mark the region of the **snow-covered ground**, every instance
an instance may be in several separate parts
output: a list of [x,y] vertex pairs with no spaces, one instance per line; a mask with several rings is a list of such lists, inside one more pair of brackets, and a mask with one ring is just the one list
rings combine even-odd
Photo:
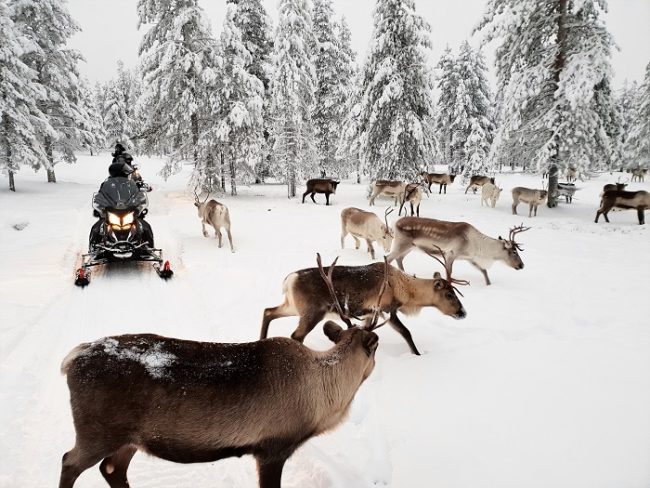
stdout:
[[[579,184],[573,204],[561,203],[556,210],[540,207],[538,217],[529,219],[523,204],[518,217],[510,214],[510,189],[518,185],[540,187],[538,177],[498,174],[497,181],[505,190],[495,209],[481,207],[479,195],[464,195],[459,183],[450,186],[447,195],[433,194],[422,202],[421,216],[470,222],[489,236],[507,235],[509,227],[523,222],[533,228],[520,236],[526,268],[519,272],[497,263],[489,272],[494,285],[487,287],[478,271],[463,262],[455,264],[455,276],[472,281],[462,290],[468,318],[458,322],[431,308],[404,320],[424,356],[412,356],[403,340],[388,327],[381,328],[376,370],[358,392],[348,420],[335,431],[309,441],[286,463],[284,480],[287,487],[502,488],[648,488],[650,484],[650,224],[638,226],[635,212],[610,213],[611,224],[593,222],[602,186],[620,176],[605,174]],[[192,197],[186,190],[187,171],[164,182],[156,174],[162,162],[153,159],[140,161],[143,176],[153,185],[148,221],[177,274],[165,283],[148,267],[122,266],[94,273],[91,285],[83,290],[73,286],[74,270],[93,222],[89,200],[106,173],[109,158],[81,156],[77,166],[57,166],[58,184],[45,184],[43,174],[18,173],[16,194],[8,192],[6,178],[0,178],[0,487],[54,487],[58,481],[61,455],[75,443],[67,387],[58,369],[63,356],[78,343],[114,334],[148,332],[190,339],[225,342],[254,341],[258,336],[263,308],[280,304],[282,279],[291,271],[314,265],[317,250],[327,263],[340,254],[340,264],[365,264],[370,258],[363,250],[339,249],[339,211],[348,206],[367,208],[366,185],[341,184],[331,207],[286,199],[284,185],[242,187],[238,198],[220,198],[230,207],[235,254],[202,236]],[[132,487],[255,487],[256,467],[251,457],[194,465],[171,464],[139,453],[130,467]],[[427,276],[441,266],[421,254],[413,253],[404,260],[407,271]],[[81,475],[77,487],[106,487],[96,467]],[[290,335],[297,323],[296,317],[272,322],[271,335]],[[329,343],[318,327],[305,340],[310,347],[326,349]],[[650,190],[650,182],[630,184],[629,188]]]

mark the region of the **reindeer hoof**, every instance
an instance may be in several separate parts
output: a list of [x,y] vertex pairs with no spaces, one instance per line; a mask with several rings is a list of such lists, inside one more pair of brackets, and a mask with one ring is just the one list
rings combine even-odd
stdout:
[[203,236],[205,237],[209,237],[208,233],[207,232],[203,232]]

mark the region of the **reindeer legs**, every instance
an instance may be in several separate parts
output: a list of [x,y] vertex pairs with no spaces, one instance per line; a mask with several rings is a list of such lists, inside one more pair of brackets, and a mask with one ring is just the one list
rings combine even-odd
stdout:
[[413,341],[410,331],[406,327],[399,319],[396,312],[394,310],[390,315],[388,322],[404,339],[407,343],[412,353],[416,355],[420,355],[418,350]]
[[129,485],[127,477],[127,471],[131,460],[137,451],[136,447],[128,445],[125,445],[112,455],[104,459],[100,466],[100,471],[102,475],[109,484],[111,488],[129,488]]

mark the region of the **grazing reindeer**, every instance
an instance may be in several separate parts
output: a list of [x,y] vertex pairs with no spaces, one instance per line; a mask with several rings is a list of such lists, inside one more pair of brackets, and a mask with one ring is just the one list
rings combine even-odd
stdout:
[[304,204],[306,195],[310,194],[310,197],[315,204],[316,202],[314,196],[317,193],[324,193],[326,197],[326,205],[329,205],[329,198],[330,194],[335,194],[337,189],[337,185],[341,182],[330,178],[322,178],[318,179],[309,179],[306,184],[307,188],[302,197],[302,203]]
[[475,189],[482,186],[487,183],[495,184],[495,178],[486,176],[475,175],[471,176],[469,184],[464,193],[467,194],[467,191],[471,188]]
[[487,183],[482,186],[481,201],[481,205],[492,206],[490,207],[495,208],[496,203],[498,200],[503,189],[498,187],[492,183]]
[[395,205],[398,204],[404,193],[406,187],[406,183],[400,181],[382,180],[377,180],[371,184],[371,193],[369,199],[369,205],[372,206],[377,196],[382,195],[393,197]]
[[537,211],[537,207],[545,201],[548,195],[547,190],[542,190],[530,189],[522,187],[517,187],[512,190],[513,203],[512,206],[512,211],[513,215],[517,215],[516,208],[520,202],[527,203],[529,204],[529,217],[531,217],[534,209],[534,214],[536,217]]
[[195,201],[194,205],[197,207],[198,215],[201,219],[203,236],[208,237],[208,233],[206,229],[206,224],[211,225],[215,231],[215,235],[218,239],[218,247],[222,248],[222,235],[220,230],[222,227],[226,229],[231,251],[234,252],[231,232],[230,230],[231,226],[229,212],[227,207],[213,199],[208,201],[209,194],[204,201],[201,203],[199,197],[195,190]]
[[615,190],[620,191],[624,191],[626,186],[627,186],[627,183],[623,183],[617,182],[618,183],[604,185],[603,190],[604,191],[600,194],[601,198],[603,194],[608,191]]
[[[403,195],[400,198],[400,208],[398,213],[401,217],[401,212],[406,202],[409,202],[411,211],[411,216],[417,213],[417,216],[419,216],[419,211],[420,205],[422,198],[422,191],[420,183],[410,183],[405,186]],[[407,210],[405,209],[405,215],[407,214]],[[416,209],[416,213],[414,210],[414,205]]]
[[[450,271],[447,267],[448,279],[443,279],[437,271],[431,279],[423,279],[410,276],[385,263],[375,263],[363,266],[335,266],[336,259],[328,273],[332,284],[320,278],[325,274],[319,261],[319,268],[302,269],[288,275],[283,282],[284,301],[280,306],[264,309],[260,338],[267,338],[270,322],[278,318],[292,316],[300,316],[298,327],[290,336],[301,343],[309,332],[328,314],[340,309],[339,303],[346,304],[348,315],[359,318],[365,318],[370,325],[375,321],[378,313],[388,314],[387,322],[404,338],[413,354],[419,355],[410,332],[397,316],[398,311],[409,315],[416,314],[424,307],[434,306],[444,314],[459,319],[465,318],[466,313],[454,290]],[[332,293],[336,298],[336,302],[331,298]]]
[[613,208],[628,209],[637,209],[639,224],[642,225],[645,223],[644,213],[646,209],[650,208],[650,194],[646,191],[638,191],[634,192],[628,191],[609,190],[603,193],[600,207],[597,211],[595,222],[597,224],[601,213],[609,224],[608,214]]
[[341,249],[345,248],[344,243],[345,237],[350,233],[355,241],[355,249],[359,249],[360,245],[359,239],[365,239],[367,244],[368,251],[374,261],[375,255],[373,244],[374,241],[380,242],[383,246],[386,253],[390,251],[393,238],[393,233],[388,224],[387,217],[394,210],[390,209],[386,209],[384,217],[386,222],[383,224],[376,214],[352,207],[344,209],[341,213]]
[[345,330],[329,320],[324,326],[324,333],[336,344],[326,352],[314,351],[289,338],[275,338],[245,344],[225,344],[189,341],[148,334],[114,336],[77,346],[64,360],[61,369],[66,374],[76,435],[75,447],[63,456],[59,488],[71,488],[80,474],[100,461],[100,472],[111,487],[128,488],[127,472],[131,459],[138,450],[169,461],[181,463],[211,462],[234,456],[253,455],[257,462],[260,488],[280,488],[283,464],[308,439],[337,427],[346,417],[351,403],[360,386],[373,370],[378,340],[376,333],[356,327]]
[[636,168],[632,170],[632,182],[638,181],[639,182],[644,182],[645,176],[647,173],[647,169],[643,168]]
[[574,181],[576,180],[578,175],[578,171],[577,168],[572,167],[568,167],[566,171],[566,178],[568,182]]
[[522,226],[511,229],[507,241],[501,238],[493,239],[483,234],[467,222],[450,222],[425,218],[405,217],[398,220],[395,225],[395,236],[391,252],[387,257],[388,263],[396,259],[399,267],[403,271],[403,258],[415,248],[417,248],[430,255],[443,253],[447,260],[450,274],[455,259],[468,261],[482,273],[487,285],[491,285],[487,270],[494,261],[502,261],[509,266],[518,270],[523,269],[524,265],[518,253],[524,249],[515,240],[515,235],[529,229]]
[[444,187],[444,193],[446,194],[447,185],[453,183],[456,176],[455,174],[447,174],[429,173],[424,171],[419,174],[423,180],[428,186],[428,190],[431,191],[431,187],[433,183],[439,184],[439,194],[441,194]]

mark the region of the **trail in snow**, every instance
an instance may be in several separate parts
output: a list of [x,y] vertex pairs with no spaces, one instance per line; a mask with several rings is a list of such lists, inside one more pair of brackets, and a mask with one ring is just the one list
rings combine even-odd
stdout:
[[[401,338],[389,328],[381,328],[376,370],[358,392],[348,420],[334,432],[309,441],[286,463],[284,487],[489,487],[646,488],[650,483],[650,338],[647,271],[650,267],[648,226],[637,226],[635,211],[610,214],[611,224],[593,224],[600,189],[618,175],[582,182],[572,205],[561,203],[557,209],[540,208],[536,218],[510,215],[510,187],[542,185],[536,177],[498,174],[497,181],[505,189],[495,209],[480,207],[480,195],[464,195],[460,184],[449,185],[448,195],[433,194],[422,202],[421,216],[468,221],[489,236],[507,235],[508,228],[522,222],[533,228],[521,236],[525,269],[519,272],[496,263],[489,272],[494,285],[486,287],[479,272],[466,263],[456,263],[453,274],[472,281],[463,291],[468,318],[457,322],[430,308],[404,320],[424,356],[414,358]],[[370,256],[363,250],[339,249],[339,212],[346,206],[366,207],[366,186],[342,183],[330,207],[286,199],[283,185],[242,187],[238,198],[218,198],[230,207],[235,253],[202,236],[192,196],[184,190],[187,172],[164,182],[156,176],[159,160],[143,160],[139,166],[151,184],[149,222],[176,275],[166,283],[147,265],[126,264],[95,271],[87,289],[73,287],[74,270],[93,221],[89,202],[106,172],[106,159],[82,157],[76,167],[58,166],[59,184],[47,185],[40,175],[19,174],[17,195],[0,190],[0,426],[0,486],[51,487],[58,478],[61,457],[74,443],[67,388],[59,369],[61,360],[76,344],[115,334],[148,332],[197,340],[243,342],[257,339],[263,308],[281,303],[281,284],[287,273],[314,265],[317,251],[327,263],[340,254],[340,264],[367,264]],[[138,454],[129,474],[133,487],[256,486],[255,463],[249,457],[186,467]],[[427,277],[440,266],[416,251],[405,259],[406,271]],[[290,335],[298,322],[294,316],[272,322],[270,335]],[[79,488],[106,486],[96,467],[78,479]],[[324,350],[329,344],[318,326],[306,339],[308,346]],[[11,226],[23,222],[30,224],[19,232]],[[371,209],[381,213],[388,200]],[[632,188],[650,188],[647,182]]]

